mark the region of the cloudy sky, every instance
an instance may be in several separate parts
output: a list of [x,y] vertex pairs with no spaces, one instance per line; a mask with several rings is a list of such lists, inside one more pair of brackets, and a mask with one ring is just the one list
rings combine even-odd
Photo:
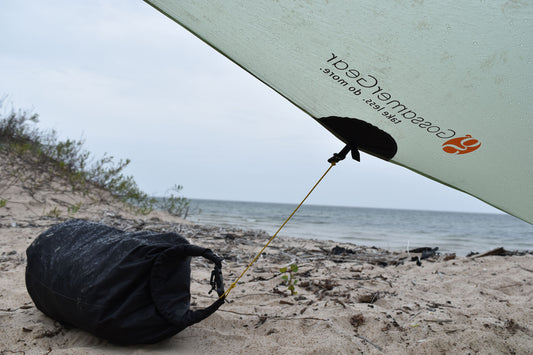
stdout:
[[[193,198],[298,203],[329,165],[326,160],[344,145],[307,115],[204,43],[142,1],[6,0],[0,5],[0,97],[7,97],[5,104],[40,114],[39,128],[56,130],[62,138],[84,139],[88,148],[97,158],[106,153],[115,157],[132,159],[126,174],[133,175],[142,189],[151,194],[162,195],[175,184],[183,185],[185,197]],[[337,165],[308,200],[310,204],[476,212],[497,212],[497,210],[476,199],[427,179],[410,171],[364,154],[361,163],[346,160]]]

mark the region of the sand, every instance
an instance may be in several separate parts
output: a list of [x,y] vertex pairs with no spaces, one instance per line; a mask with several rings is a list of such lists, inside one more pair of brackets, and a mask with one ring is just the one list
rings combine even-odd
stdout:
[[[422,260],[420,265],[410,259],[417,255],[340,243],[278,237],[230,294],[227,303],[211,317],[158,344],[126,347],[116,346],[80,330],[66,327],[51,319],[36,309],[25,288],[25,250],[37,236],[51,226],[71,218],[82,218],[130,230],[177,231],[194,244],[210,248],[226,258],[223,271],[227,283],[232,282],[269,237],[265,232],[195,225],[161,212],[144,216],[136,215],[102,191],[93,188],[87,194],[73,193],[66,183],[59,181],[36,183],[34,175],[15,176],[7,167],[12,163],[0,154],[0,200],[7,200],[0,211],[0,354],[217,354],[282,354],[438,354],[443,353],[478,354],[527,354],[533,352],[533,255],[467,257],[437,256]],[[194,259],[193,264],[192,305],[204,307],[214,301],[214,295],[208,295],[210,267],[204,260]],[[282,283],[279,267],[298,263],[296,295],[292,295]]]

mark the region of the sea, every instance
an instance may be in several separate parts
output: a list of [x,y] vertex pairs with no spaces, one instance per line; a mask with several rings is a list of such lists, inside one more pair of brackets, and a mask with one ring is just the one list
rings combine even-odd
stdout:
[[[510,250],[533,250],[533,225],[506,214],[497,214],[427,211],[310,205],[303,205],[279,233],[282,236],[353,243],[359,245],[380,247],[395,250],[410,250],[421,247],[438,247],[440,253],[454,253],[459,256],[488,251],[500,247]],[[191,199],[190,212],[186,219],[199,224],[261,230],[273,235],[297,206],[289,204],[231,201]]]

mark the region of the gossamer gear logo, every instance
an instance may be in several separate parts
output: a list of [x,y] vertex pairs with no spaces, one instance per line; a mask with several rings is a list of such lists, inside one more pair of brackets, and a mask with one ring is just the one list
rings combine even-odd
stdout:
[[419,112],[399,99],[388,90],[378,77],[365,72],[358,65],[331,52],[330,57],[324,61],[318,70],[323,73],[324,77],[328,77],[339,86],[344,88],[355,102],[360,101],[376,112],[381,117],[396,125],[407,125],[416,129],[420,129],[441,139],[449,140],[456,135],[456,131],[425,117]]
[[466,154],[472,152],[476,150],[481,146],[481,142],[474,138],[470,135],[465,135],[467,136],[461,137],[453,138],[445,142],[442,149],[447,153],[459,155],[462,154]]

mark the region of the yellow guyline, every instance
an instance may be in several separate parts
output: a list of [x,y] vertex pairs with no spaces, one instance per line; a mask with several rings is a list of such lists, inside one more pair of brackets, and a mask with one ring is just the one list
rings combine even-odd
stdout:
[[294,215],[303,204],[310,195],[337,162],[343,159],[349,150],[350,150],[347,145],[340,153],[336,154],[327,161],[331,163],[329,167],[311,189],[305,197],[284,222],[279,228],[276,232],[248,265],[240,275],[219,298],[223,298],[227,297],[231,290],[235,287],[238,282],[245,274],[249,269],[258,259],[269,245],[275,238],[281,230],[288,222]]

